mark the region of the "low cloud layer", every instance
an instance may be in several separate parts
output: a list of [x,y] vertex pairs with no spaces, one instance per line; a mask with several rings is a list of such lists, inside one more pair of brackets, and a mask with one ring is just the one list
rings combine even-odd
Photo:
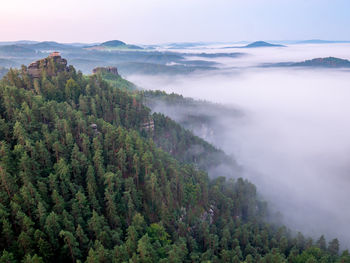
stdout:
[[262,63],[303,60],[323,56],[335,56],[343,58],[349,58],[350,45],[312,45],[296,45],[291,47],[253,50],[249,56],[235,59],[216,60],[224,65],[222,72],[211,74],[205,73],[188,76],[164,77],[129,76],[129,79],[145,89],[158,89],[181,94],[185,96],[225,104],[241,110],[244,114],[234,120],[221,115],[217,117],[220,123],[225,123],[225,128],[211,136],[210,141],[228,153],[234,155],[236,159],[245,169],[245,176],[258,185],[258,189],[274,208],[282,212],[285,223],[296,230],[300,230],[317,238],[323,233],[330,238],[338,237],[344,247],[350,248],[350,229],[348,225],[350,218],[349,200],[350,196],[350,103],[350,72],[346,70],[326,70],[271,68],[256,68],[252,66]]

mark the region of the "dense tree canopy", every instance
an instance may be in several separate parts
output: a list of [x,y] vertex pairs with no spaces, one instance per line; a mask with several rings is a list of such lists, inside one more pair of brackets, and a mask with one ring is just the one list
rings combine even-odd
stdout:
[[[137,94],[108,84],[100,75],[84,76],[72,67],[67,71],[47,74],[46,68],[39,78],[30,78],[25,67],[20,70],[10,70],[0,85],[0,262],[232,262],[350,262],[350,255],[346,252],[339,256],[339,242],[335,239],[327,245],[323,237],[315,243],[299,234],[296,238],[284,227],[275,227],[265,224],[266,204],[258,199],[255,186],[242,178],[226,179],[218,174],[211,181],[206,173],[191,163],[196,162],[196,156],[183,156],[186,145],[203,145],[204,155],[197,158],[206,158],[207,153],[216,149],[161,115],[150,116],[150,110],[143,106]],[[162,130],[175,132],[169,136],[171,145],[165,145],[166,140],[159,139],[158,144],[163,150],[155,144],[157,134],[162,138]],[[144,122],[152,117],[155,122],[155,131],[141,129]],[[51,65],[47,70],[55,71],[56,65]]]

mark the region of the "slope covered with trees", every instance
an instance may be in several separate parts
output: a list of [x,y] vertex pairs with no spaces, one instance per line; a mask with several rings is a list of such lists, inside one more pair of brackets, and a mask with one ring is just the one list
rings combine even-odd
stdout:
[[142,91],[143,103],[149,107],[153,112],[160,112],[170,117],[185,128],[192,131],[199,136],[204,139],[211,142],[213,135],[220,133],[228,124],[236,122],[239,119],[244,116],[243,112],[233,107],[215,103],[187,98],[174,93],[168,94],[163,91]]
[[[202,138],[210,137],[203,134],[216,132],[209,127],[217,126],[220,130],[220,124],[215,121],[215,115],[219,112],[223,114],[227,109],[217,105],[182,97],[176,94],[169,94],[159,91],[140,91],[139,94],[143,103],[151,108],[153,112],[152,118],[154,119],[155,127],[152,137],[157,146],[169,153],[178,160],[184,163],[192,163],[201,169],[208,171],[213,177],[217,176],[218,169],[221,176],[236,177],[240,170],[240,168],[232,157],[227,156],[224,152],[197,136],[193,135],[193,130],[200,134]],[[237,115],[236,110],[233,114]]]
[[[154,133],[142,129],[144,122],[150,118],[149,109],[143,106],[138,95],[108,84],[99,74],[85,77],[71,66],[66,70],[57,72],[54,60],[48,58],[48,63],[37,79],[28,75],[26,66],[19,70],[10,70],[0,84],[0,262],[205,262],[350,262],[348,252],[338,255],[339,244],[336,238],[327,245],[323,236],[316,244],[299,234],[296,238],[284,227],[276,228],[265,223],[266,204],[258,199],[255,186],[244,179],[226,179],[219,174],[211,181],[206,173],[188,162],[180,162],[158,147],[151,138],[162,128],[162,122],[156,121]],[[186,131],[182,136],[195,139],[193,135]]]

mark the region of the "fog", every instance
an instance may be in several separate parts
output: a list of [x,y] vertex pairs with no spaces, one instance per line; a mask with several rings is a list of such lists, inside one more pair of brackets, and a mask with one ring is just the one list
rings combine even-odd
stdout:
[[[179,49],[173,49],[170,51],[175,51],[189,53],[193,54],[198,53],[217,53],[222,52],[226,53],[235,52],[242,52],[248,54],[246,56],[235,58],[228,58],[219,60],[213,59],[205,59],[210,61],[221,62],[223,67],[242,67],[255,66],[262,63],[291,62],[296,62],[319,57],[327,57],[331,56],[346,59],[350,59],[350,44],[299,44],[289,45],[285,47],[255,48],[228,48],[227,45],[220,45],[218,44],[204,47],[200,46],[197,48],[183,50]],[[229,47],[236,46],[243,46],[246,44],[236,44],[235,43],[228,45]],[[191,57],[191,59],[200,59],[200,57]],[[166,50],[165,48],[160,50]]]
[[[157,89],[180,94],[189,97],[221,103],[240,110],[245,114],[231,119],[224,115],[216,116],[221,123],[225,123],[224,128],[205,138],[228,153],[234,156],[238,163],[244,167],[244,175],[256,184],[259,191],[269,203],[272,208],[281,211],[284,223],[294,230],[303,232],[317,238],[322,234],[326,234],[328,240],[336,237],[340,239],[342,247],[350,248],[350,211],[349,206],[350,190],[350,71],[342,69],[315,69],[261,68],[256,66],[260,64],[291,61],[300,61],[311,58],[332,56],[350,59],[350,45],[294,45],[282,48],[238,49],[223,49],[219,46],[207,47],[204,52],[246,52],[247,56],[215,60],[221,63],[221,71],[213,73],[201,72],[187,76],[166,76],[162,77],[138,76],[129,76],[128,79],[145,89]],[[187,50],[184,52],[202,52],[201,50]],[[197,131],[198,136],[203,135]]]

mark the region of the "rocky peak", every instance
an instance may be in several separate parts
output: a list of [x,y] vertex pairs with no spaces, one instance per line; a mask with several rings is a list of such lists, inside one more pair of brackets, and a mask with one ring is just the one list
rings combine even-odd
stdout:
[[55,76],[60,72],[68,71],[69,70],[67,66],[67,60],[61,57],[60,53],[58,52],[52,52],[48,57],[31,63],[28,67],[27,70],[28,74],[34,78],[36,78],[40,77],[43,70],[46,70],[48,76]]
[[110,66],[108,67],[97,67],[93,69],[93,74],[100,73],[110,73],[114,75],[119,76],[117,68],[118,67],[114,67]]

